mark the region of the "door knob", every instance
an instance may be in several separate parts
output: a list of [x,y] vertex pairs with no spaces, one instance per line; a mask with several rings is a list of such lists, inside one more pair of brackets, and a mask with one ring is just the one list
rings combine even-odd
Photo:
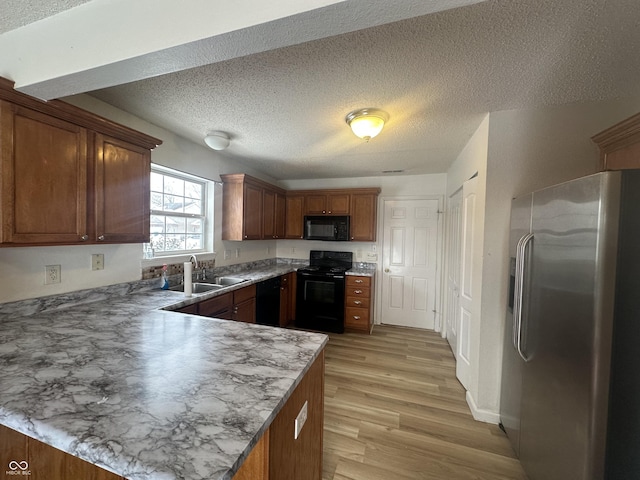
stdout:
[[390,271],[390,269],[386,268],[385,267],[385,271],[384,269],[385,273],[389,273]]

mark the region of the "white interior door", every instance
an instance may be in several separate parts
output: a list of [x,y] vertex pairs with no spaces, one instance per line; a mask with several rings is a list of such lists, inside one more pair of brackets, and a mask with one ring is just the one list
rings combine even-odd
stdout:
[[460,303],[461,243],[462,220],[461,211],[462,189],[460,189],[450,197],[448,201],[447,216],[447,260],[446,297],[445,326],[446,336],[448,342],[455,357],[458,358],[458,334],[460,314]]
[[473,267],[474,263],[476,231],[477,185],[478,179],[474,177],[463,184],[462,192],[461,221],[460,278],[458,345],[456,359],[456,375],[466,389],[470,390],[471,368],[471,328],[477,321],[477,309],[474,303],[479,301],[475,294],[478,286],[474,285]]
[[381,323],[427,329],[434,329],[437,270],[438,199],[417,199],[415,200],[388,200],[384,202],[383,232],[383,273],[381,315]]

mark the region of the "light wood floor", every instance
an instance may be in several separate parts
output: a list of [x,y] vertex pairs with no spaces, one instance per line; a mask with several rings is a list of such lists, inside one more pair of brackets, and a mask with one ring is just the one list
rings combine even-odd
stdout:
[[404,480],[415,479],[438,480],[527,480],[504,434],[497,426],[474,421],[465,400],[465,391],[455,377],[454,359],[447,343],[434,332],[387,326],[376,326],[371,336],[357,334],[331,335],[326,351],[324,452],[323,480]]

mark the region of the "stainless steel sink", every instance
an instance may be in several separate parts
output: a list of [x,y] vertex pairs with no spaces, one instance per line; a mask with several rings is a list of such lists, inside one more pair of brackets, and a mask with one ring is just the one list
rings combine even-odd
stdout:
[[233,285],[247,281],[247,279],[242,278],[238,277],[226,276],[222,276],[224,277],[219,277],[215,280],[214,284],[216,284],[224,286],[228,286]]
[[[197,294],[201,293],[205,293],[223,288],[225,285],[214,284],[194,282],[192,285],[192,293]],[[184,284],[180,284],[170,288],[170,290],[184,292]]]

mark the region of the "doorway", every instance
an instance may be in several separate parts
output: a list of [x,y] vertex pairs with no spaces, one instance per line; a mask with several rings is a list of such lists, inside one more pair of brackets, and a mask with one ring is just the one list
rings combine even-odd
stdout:
[[434,330],[437,326],[439,266],[440,234],[440,210],[442,198],[427,197],[407,199],[384,199],[383,204],[383,245],[380,323],[392,325]]

